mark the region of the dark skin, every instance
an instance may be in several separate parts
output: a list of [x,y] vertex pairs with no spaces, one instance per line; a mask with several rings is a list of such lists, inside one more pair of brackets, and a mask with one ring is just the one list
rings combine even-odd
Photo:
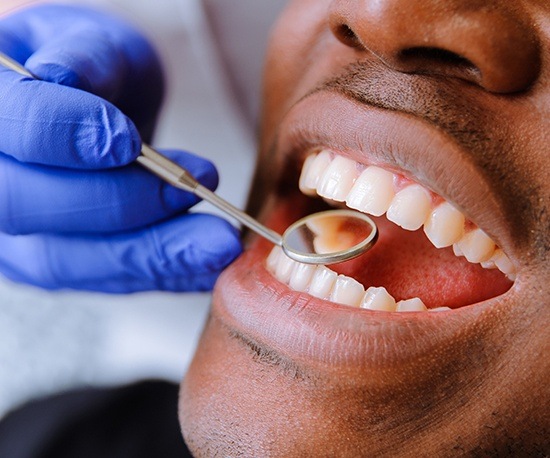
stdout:
[[[312,211],[319,203],[298,193],[296,176],[309,150],[324,148],[401,173],[457,206],[471,221],[488,233],[516,265],[517,279],[507,290],[442,314],[411,314],[407,316],[347,308],[290,291],[261,267],[270,247],[251,236],[246,254],[224,273],[215,290],[212,311],[188,375],[181,386],[180,418],[184,436],[195,456],[545,456],[550,453],[549,381],[550,271],[550,174],[549,133],[550,105],[550,5],[544,0],[481,1],[331,0],[292,0],[275,27],[267,60],[259,160],[250,209],[269,225],[280,230],[302,214]],[[416,267],[397,263],[393,275],[410,276]],[[386,255],[388,264],[401,254]]]

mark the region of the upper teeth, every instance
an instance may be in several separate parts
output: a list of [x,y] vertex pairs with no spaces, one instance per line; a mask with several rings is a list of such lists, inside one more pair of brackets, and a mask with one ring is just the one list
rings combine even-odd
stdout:
[[408,230],[416,230],[423,226],[428,239],[438,248],[452,246],[456,256],[464,256],[469,262],[479,263],[486,268],[498,268],[511,279],[515,279],[515,269],[508,258],[482,230],[470,223],[466,232],[464,215],[450,204],[423,187],[401,176],[375,166],[365,166],[345,157],[335,155],[329,151],[324,150],[308,157],[304,164],[299,184],[301,191],[309,195],[317,194],[325,198],[340,202],[345,202],[348,207],[376,216],[386,215],[389,220]]

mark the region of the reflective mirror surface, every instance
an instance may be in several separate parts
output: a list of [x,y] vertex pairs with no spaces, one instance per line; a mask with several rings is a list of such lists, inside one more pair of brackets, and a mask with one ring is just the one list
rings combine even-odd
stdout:
[[331,264],[344,261],[359,256],[374,246],[378,236],[377,228],[373,220],[364,214],[350,210],[332,210],[311,215],[301,219],[289,227],[283,235],[282,248],[288,256],[297,261],[312,264]]

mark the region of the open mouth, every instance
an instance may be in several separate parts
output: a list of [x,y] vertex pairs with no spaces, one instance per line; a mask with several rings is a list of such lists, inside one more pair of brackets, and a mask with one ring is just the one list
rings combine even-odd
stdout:
[[410,179],[377,166],[363,164],[325,149],[308,155],[302,167],[299,186],[303,195],[322,197],[329,206],[345,206],[376,217],[381,233],[377,246],[369,253],[358,259],[329,267],[301,264],[286,257],[280,248],[274,247],[266,261],[267,268],[277,279],[295,291],[309,294],[314,297],[349,306],[389,312],[443,311],[468,305],[502,294],[509,289],[516,275],[514,266],[504,252],[486,234],[446,200]]
[[[489,228],[508,244],[504,217],[499,213],[498,200],[477,168],[472,167],[470,153],[458,147],[439,131],[414,119],[381,110],[358,108],[357,104],[327,93],[306,98],[286,117],[279,134],[280,168],[287,167],[285,180],[277,197],[279,213],[265,217],[272,226],[283,229],[296,218],[317,210],[323,202],[330,207],[346,207],[371,215],[379,226],[380,236],[375,248],[357,259],[328,267],[299,264],[289,259],[277,248],[267,257],[266,266],[275,279],[292,290],[326,301],[370,310],[390,312],[429,311],[445,311],[479,303],[506,293],[516,280],[516,268],[505,251],[474,220]],[[321,106],[325,115],[321,118],[315,114]]]
[[262,197],[258,218],[267,226],[281,233],[291,224],[303,216],[331,207],[349,207],[373,216],[379,229],[379,239],[372,249],[358,258],[328,267],[295,263],[260,237],[252,237],[244,254],[223,273],[214,291],[212,315],[253,348],[269,348],[279,355],[307,366],[319,363],[365,366],[392,365],[461,341],[468,335],[480,335],[476,330],[483,323],[490,323],[506,305],[512,303],[520,273],[516,277],[517,254],[507,218],[496,192],[477,166],[472,164],[470,152],[451,141],[445,133],[406,115],[372,107],[363,107],[336,94],[324,92],[305,97],[287,113],[276,132],[275,148],[270,162],[264,162],[259,182],[265,189],[256,192]]

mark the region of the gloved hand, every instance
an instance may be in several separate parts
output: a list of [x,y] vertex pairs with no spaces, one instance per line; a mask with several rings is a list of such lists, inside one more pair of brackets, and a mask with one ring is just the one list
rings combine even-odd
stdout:
[[[158,58],[149,44],[134,28],[120,20],[86,8],[44,5],[27,9],[0,20],[0,50],[21,63],[41,80],[33,80],[0,67],[0,272],[14,280],[54,289],[66,287],[111,292],[126,292],[155,289],[182,291],[210,289],[221,270],[240,253],[241,248],[237,232],[230,224],[214,216],[184,213],[199,199],[162,182],[133,162],[139,153],[142,138],[147,141],[152,134],[163,91],[163,79]],[[167,155],[188,169],[203,184],[211,189],[217,187],[217,173],[212,163],[187,153],[168,150]]]

